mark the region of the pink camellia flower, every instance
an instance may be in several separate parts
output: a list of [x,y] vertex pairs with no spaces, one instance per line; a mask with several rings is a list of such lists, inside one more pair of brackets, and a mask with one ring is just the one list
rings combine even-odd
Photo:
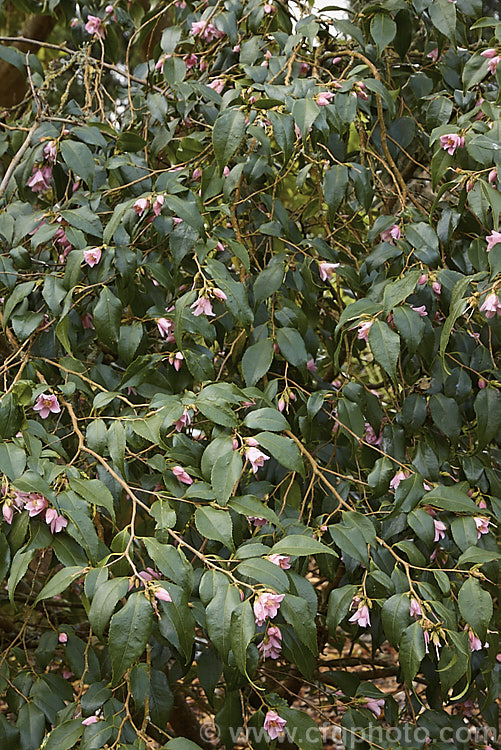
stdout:
[[474,517],[474,521],[476,525],[477,531],[477,536],[479,540],[483,534],[489,534],[489,526],[490,522],[487,518],[483,517]]
[[221,94],[224,89],[225,86],[225,82],[221,79],[215,79],[208,84],[208,88],[209,87],[214,90],[218,93]]
[[325,106],[329,105],[334,97],[334,93],[329,91],[324,92],[320,92],[316,98],[316,102],[318,106]]
[[478,311],[484,312],[487,319],[493,318],[496,314],[501,315],[501,304],[496,294],[492,293],[488,295],[480,307]]
[[210,292],[213,296],[222,301],[228,300],[227,299],[227,295],[220,289],[216,287],[212,289],[211,288]]
[[480,53],[482,57],[489,59],[490,59],[494,58],[497,54],[497,50],[494,48],[489,48]]
[[493,231],[491,235],[487,236],[486,241],[487,239],[487,246],[486,251],[489,252],[499,243],[501,243],[501,232],[495,231]]
[[192,179],[197,181],[201,179],[203,173],[201,169],[197,167],[193,172],[192,175]]
[[42,419],[44,419],[48,417],[50,413],[60,413],[61,410],[60,405],[56,396],[52,394],[48,394],[42,393],[37,399],[35,404],[33,407],[34,410],[39,412]]
[[256,447],[251,446],[246,448],[245,452],[245,456],[251,464],[253,473],[257,473],[258,469],[263,466],[265,461],[269,460],[270,457],[265,454]]
[[301,62],[300,64],[300,68],[299,75],[307,74],[308,73],[310,69],[310,65],[309,64],[305,62]]
[[174,366],[175,371],[179,371],[182,365],[182,361],[184,360],[184,355],[180,352],[179,351],[169,356],[168,361],[171,366]]
[[253,523],[254,527],[260,527],[266,525],[267,521],[266,519],[260,517],[248,516],[248,520]]
[[478,651],[482,649],[483,645],[479,637],[470,629],[468,631],[468,636],[470,648],[472,652]]
[[172,599],[168,591],[161,587],[157,586],[154,590],[154,597],[161,601],[172,602]]
[[370,614],[367,605],[358,603],[358,608],[356,611],[348,621],[351,622],[358,623],[359,626],[364,628],[370,625]]
[[50,526],[51,531],[53,534],[58,533],[67,526],[68,522],[66,518],[58,514],[56,510],[52,508],[47,508],[45,515],[45,520],[46,524]]
[[276,626],[270,626],[264,636],[262,641],[258,647],[265,659],[267,658],[278,659],[282,649],[281,640],[282,642],[282,635],[280,629]]
[[408,478],[409,474],[403,471],[398,471],[394,476],[390,482],[390,488],[391,488],[395,490],[399,487],[400,482]]
[[174,322],[170,319],[163,317],[156,320],[159,332],[162,338],[166,337],[167,342],[174,341],[173,330],[174,332]]
[[426,57],[430,59],[434,62],[436,62],[438,58],[438,48],[434,48],[428,53],[427,53]]
[[432,288],[434,292],[437,296],[440,296],[441,292],[441,285],[438,281],[434,281],[432,284]]
[[488,65],[488,69],[491,74],[491,75],[495,75],[496,71],[498,65],[501,60],[501,56],[497,55],[489,59]]
[[478,382],[478,388],[482,390],[485,389],[485,388],[487,384],[485,380],[481,379],[479,379]]
[[163,195],[157,195],[152,205],[152,209],[155,216],[159,216],[160,214],[165,201],[165,196]]
[[422,612],[420,604],[416,599],[412,598],[411,597],[410,604],[410,615],[416,618],[422,616]]
[[263,8],[265,14],[270,14],[276,12],[276,7],[268,3],[266,3]]
[[12,524],[14,513],[14,509],[12,503],[5,501],[2,506],[2,514],[4,519],[9,525]]
[[101,258],[102,254],[101,248],[94,247],[84,250],[83,254],[85,263],[91,267],[91,268],[98,264]]
[[464,147],[465,141],[464,136],[460,136],[457,134],[445,134],[440,137],[440,145],[442,149],[447,151],[451,155],[453,155],[457,149]]
[[181,432],[184,427],[190,425],[191,421],[191,417],[189,412],[186,408],[183,413],[179,419],[173,424],[178,432]]
[[385,704],[385,700],[383,698],[379,699],[372,699],[367,698],[365,702],[364,706],[375,714],[378,718],[381,714]]
[[195,36],[195,35],[199,35],[205,40],[209,42],[215,39],[219,39],[223,37],[225,33],[216,28],[213,24],[203,20],[192,22],[191,29],[191,34]]
[[197,66],[198,64],[198,58],[196,54],[192,53],[186,56],[185,56],[184,60],[187,70],[189,70],[193,67]]
[[434,542],[438,542],[445,537],[446,525],[442,522],[433,518],[434,527],[435,531]]
[[47,499],[43,496],[37,493],[30,493],[30,497],[29,501],[25,504],[25,510],[29,510],[29,516],[33,517],[39,514],[48,507],[48,503]]
[[322,281],[326,281],[330,279],[334,274],[335,269],[337,269],[340,265],[339,263],[335,263],[321,262],[319,265],[319,274]]
[[138,198],[133,205],[133,210],[141,217],[145,212],[149,210],[150,204],[150,198]]
[[99,717],[95,716],[97,715],[92,715],[83,720],[82,719],[82,724],[86,726],[88,726],[96,723],[99,721]]
[[428,313],[425,305],[422,305],[418,307],[412,307],[413,310],[417,312],[418,312],[421,317],[427,317]]
[[58,639],[59,643],[67,643],[68,639],[68,635],[65,633],[63,632],[59,634]]
[[495,186],[496,188],[497,180],[497,169],[495,168],[489,172],[488,179],[489,183]]
[[282,718],[274,711],[270,709],[266,715],[263,726],[269,735],[270,739],[273,740],[277,738],[283,729],[286,724],[286,720]]
[[93,323],[93,318],[92,314],[88,312],[81,319],[82,325],[84,329],[94,329],[95,327]]
[[44,146],[43,151],[43,155],[46,161],[51,164],[55,164],[57,160],[57,147],[55,141],[50,141]]
[[357,325],[358,331],[357,337],[359,340],[363,340],[368,344],[368,337],[369,331],[374,321],[366,321],[361,323]]
[[172,470],[173,474],[177,477],[180,482],[190,485],[193,483],[193,480],[189,474],[180,466],[175,466]]
[[273,554],[268,557],[271,562],[279,567],[284,570],[291,569],[290,560],[290,556],[277,554]]
[[311,372],[316,373],[318,368],[313,358],[309,358],[311,359],[308,359],[306,364],[307,370]]
[[198,316],[203,314],[207,316],[214,316],[215,314],[213,311],[210,299],[206,296],[200,296],[190,307],[193,311],[193,316]]
[[427,283],[427,276],[426,274],[422,274],[419,278],[417,283],[421,286]]
[[52,174],[52,167],[48,165],[45,165],[41,167],[34,166],[31,177],[27,180],[27,186],[31,188],[32,192],[37,193],[43,193],[51,189],[50,181]]
[[280,607],[280,604],[284,598],[284,594],[277,594],[265,592],[256,599],[253,606],[256,624],[259,626],[263,625],[267,617],[273,619],[277,614]]
[[364,101],[368,100],[368,95],[366,91],[366,86],[363,82],[362,82],[355,83],[354,88],[357,97]]
[[227,178],[230,173],[230,168],[227,166],[225,166],[223,170],[223,176]]
[[390,227],[382,232],[381,233],[381,237],[382,241],[387,242],[390,244],[394,244],[394,240],[399,240],[401,237],[401,231],[398,225],[395,224]]
[[101,39],[105,39],[105,30],[102,19],[96,16],[92,15],[88,15],[87,19],[87,23],[85,25],[85,29],[88,33],[101,38]]

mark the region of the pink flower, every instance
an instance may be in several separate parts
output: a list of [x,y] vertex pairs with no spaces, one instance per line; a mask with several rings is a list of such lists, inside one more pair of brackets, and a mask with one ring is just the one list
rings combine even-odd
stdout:
[[382,241],[387,242],[394,245],[394,240],[397,240],[401,238],[401,231],[398,225],[394,224],[389,228],[381,232],[381,237]]
[[358,324],[358,332],[357,337],[359,340],[363,340],[368,344],[368,337],[369,331],[374,321],[366,321]]
[[374,713],[377,717],[381,715],[383,709],[385,704],[385,699],[366,699],[364,706]]
[[222,301],[228,300],[227,299],[227,295],[220,289],[216,287],[216,288],[211,289],[210,292],[213,296]]
[[270,457],[265,454],[255,447],[246,447],[245,456],[251,464],[253,473],[257,473],[259,467],[263,466],[265,461],[269,460]]
[[58,639],[59,643],[67,643],[68,639],[68,635],[65,633],[63,632],[59,634]]
[[307,74],[308,73],[310,69],[310,65],[309,64],[305,62],[301,62],[300,66],[300,70],[299,75]]
[[173,330],[174,332],[174,322],[170,319],[162,317],[156,321],[159,332],[162,338],[167,337],[166,340],[168,342],[174,341]]
[[427,317],[428,314],[425,305],[422,305],[418,307],[412,307],[413,310],[417,312],[418,312],[421,317]]
[[479,540],[482,535],[489,534],[489,525],[490,523],[488,519],[484,517],[474,517],[474,521],[476,525],[477,531],[477,536]]
[[206,296],[200,296],[190,307],[193,311],[193,316],[198,316],[203,314],[209,317],[215,315],[213,311],[210,299]]
[[12,522],[14,514],[14,510],[13,505],[5,501],[3,505],[2,506],[2,514],[5,521],[10,525]]
[[327,281],[333,276],[334,272],[340,265],[339,263],[335,263],[321,262],[319,265],[319,271],[320,277],[322,281]]
[[224,89],[225,85],[225,82],[221,79],[215,79],[208,84],[208,88],[209,87],[214,90],[218,93],[221,94]]
[[378,437],[373,428],[369,422],[365,422],[365,426],[364,439],[371,445],[380,445],[382,441],[382,432]]
[[468,632],[468,636],[470,648],[472,652],[481,650],[483,646],[482,642],[471,629]]
[[88,15],[87,19],[87,23],[85,25],[85,29],[88,33],[104,39],[105,35],[105,29],[101,18],[93,15]]
[[488,69],[491,74],[491,75],[495,75],[496,71],[498,65],[501,60],[501,56],[496,56],[489,60],[488,65]]
[[268,14],[276,12],[276,8],[272,5],[268,3],[266,3],[263,8],[265,14]]
[[86,313],[81,319],[82,325],[84,329],[94,329],[93,318],[92,314],[90,313]]
[[47,499],[43,496],[37,493],[30,493],[30,497],[29,501],[25,504],[25,509],[29,511],[29,516],[33,517],[41,513],[48,505]]
[[154,592],[154,597],[161,601],[171,602],[173,600],[172,599],[169,593],[164,588],[160,587],[155,587]]
[[282,642],[282,635],[280,629],[276,626],[270,626],[264,636],[263,639],[258,648],[262,653],[264,658],[278,659],[282,649],[281,640]]
[[431,59],[432,61],[436,62],[438,58],[438,48],[436,48],[427,53],[426,57]]
[[52,394],[48,394],[42,393],[37,399],[35,404],[32,408],[36,411],[39,411],[41,419],[44,419],[48,417],[50,413],[60,413],[61,410],[60,405],[56,396]]
[[168,360],[170,365],[174,367],[176,371],[179,371],[182,365],[182,361],[184,360],[184,355],[180,352],[179,351],[174,354],[169,356]]
[[281,569],[286,570],[291,568],[290,561],[290,556],[277,554],[273,554],[269,556],[269,560],[274,564],[281,568]]
[[150,198],[138,198],[133,205],[133,210],[141,217],[145,211],[149,210],[150,204]]
[[57,147],[55,141],[50,141],[44,146],[43,151],[43,155],[46,161],[51,164],[55,164],[57,160]]
[[456,149],[460,147],[464,147],[465,140],[463,136],[460,136],[456,134],[445,134],[440,137],[440,145],[442,149],[447,151],[451,155],[455,154]]
[[316,102],[318,106],[328,106],[334,97],[334,93],[329,91],[324,92],[320,92],[316,98]]
[[315,373],[317,372],[317,366],[313,358],[311,358],[307,360],[306,366],[308,371]]
[[42,193],[51,189],[50,180],[52,176],[52,167],[48,165],[45,165],[41,167],[33,166],[32,176],[27,180],[27,186],[35,193]]
[[440,296],[441,292],[441,285],[438,281],[434,281],[432,284],[432,288],[434,292],[437,296]]
[[273,619],[277,614],[280,607],[280,604],[284,598],[284,594],[276,594],[265,592],[256,599],[253,606],[256,624],[259,626],[263,625],[267,617]]
[[172,470],[173,474],[177,477],[180,482],[190,485],[193,483],[193,480],[187,472],[180,466],[175,466]]
[[47,508],[45,515],[45,520],[46,524],[50,526],[51,531],[53,534],[58,533],[67,526],[68,522],[63,516],[58,515],[57,511],[52,508]]
[[480,53],[482,57],[489,59],[490,59],[494,58],[497,54],[497,50],[494,48],[489,48]]
[[182,431],[183,427],[188,426],[191,422],[191,417],[189,411],[185,409],[181,417],[173,424],[178,432]]
[[191,29],[191,34],[195,36],[196,35],[201,35],[202,38],[209,42],[215,39],[220,39],[225,35],[224,32],[216,28],[213,24],[203,20],[192,22]]
[[495,231],[493,231],[491,235],[487,236],[486,241],[487,239],[487,252],[490,252],[496,244],[501,243],[501,232]]
[[358,623],[359,626],[364,628],[370,625],[370,616],[368,607],[366,605],[358,603],[358,608],[357,610],[348,621],[351,622]]
[[193,67],[197,66],[198,62],[198,56],[192,53],[188,55],[184,58],[187,70],[189,70]]
[[488,179],[489,183],[495,186],[496,186],[497,182],[497,169],[495,168],[489,172]]
[[422,611],[420,605],[420,604],[416,599],[412,598],[411,597],[410,604],[410,615],[416,618],[422,616]]
[[434,542],[438,542],[445,537],[446,525],[442,522],[433,518],[434,527],[435,531]]
[[496,314],[501,315],[501,304],[496,294],[492,293],[488,295],[480,307],[478,311],[484,312],[487,319],[493,318]]
[[269,735],[270,739],[273,740],[277,738],[283,729],[287,722],[283,719],[274,711],[270,709],[266,715],[263,726]]
[[82,724],[86,726],[88,726],[96,723],[99,721],[99,717],[95,716],[97,715],[92,715],[83,720],[82,719]]
[[358,98],[365,101],[368,100],[368,95],[366,92],[366,87],[364,83],[363,82],[359,82],[354,84],[354,90]]
[[390,488],[391,488],[395,490],[399,487],[400,482],[408,478],[409,474],[403,471],[398,471],[395,475],[390,482]]
[[192,174],[192,179],[197,181],[201,179],[202,175],[203,174],[201,169],[197,167],[195,169]]
[[427,283],[427,276],[426,274],[422,274],[419,278],[417,283],[421,286]]
[[97,247],[95,247],[84,250],[83,254],[85,263],[91,267],[91,268],[98,264],[101,258],[102,253],[101,249]]
[[248,520],[253,523],[254,527],[260,527],[266,525],[267,521],[266,519],[258,517],[250,516],[248,516]]
[[153,203],[152,208],[153,212],[155,216],[159,216],[160,214],[165,201],[165,196],[163,195],[157,195]]
[[223,176],[227,178],[230,172],[230,168],[227,166],[225,166],[223,170]]

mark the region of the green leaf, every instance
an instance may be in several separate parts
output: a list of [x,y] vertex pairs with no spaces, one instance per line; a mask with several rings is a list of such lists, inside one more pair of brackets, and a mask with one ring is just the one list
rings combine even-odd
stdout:
[[108,512],[113,521],[115,521],[115,514],[113,496],[104,483],[96,479],[86,480],[78,478],[69,478],[69,486],[78,494],[90,504],[105,508]]
[[88,615],[89,622],[93,630],[99,638],[103,638],[104,631],[111,617],[118,602],[126,596],[128,590],[129,582],[128,578],[119,577],[106,581],[99,586],[94,594]]
[[113,675],[112,680],[112,686],[116,686],[125,672],[143,653],[149,638],[153,622],[153,608],[143,592],[138,592],[130,595],[125,606],[121,609],[111,618],[108,641]]
[[328,603],[327,618],[327,626],[331,635],[335,636],[338,625],[343,621],[350,609],[352,601],[358,589],[357,585],[347,584],[330,592]]
[[250,429],[258,429],[267,431],[278,432],[290,429],[290,426],[281,412],[273,408],[266,407],[249,412],[246,416],[243,424]]
[[304,474],[304,466],[302,461],[300,452],[296,444],[289,438],[267,432],[261,432],[254,436],[257,442],[277,460],[280,464],[286,468],[297,472],[303,476]]
[[72,566],[58,571],[42,589],[36,598],[34,603],[35,605],[43,600],[51,598],[65,590],[74,580],[82,575],[86,570],[76,566]]
[[211,483],[219,503],[222,506],[226,505],[234,490],[235,486],[239,480],[243,469],[243,463],[241,455],[235,450],[230,453],[226,453],[218,457],[213,466],[211,473]]
[[457,402],[453,399],[447,397],[440,393],[431,395],[429,405],[432,418],[436,426],[448,437],[455,442],[459,436],[462,425],[462,420],[460,411]]
[[232,528],[232,522],[230,513],[210,507],[199,507],[195,513],[195,524],[198,531],[202,537],[214,540],[219,541],[229,549],[233,549]]
[[93,318],[98,338],[113,349],[117,347],[120,329],[120,322],[122,314],[122,305],[115,295],[110,291],[108,287],[104,287],[100,292],[99,299],[93,311]]
[[241,603],[240,594],[236,587],[228,583],[225,585],[219,585],[214,596],[206,607],[206,615],[207,631],[211,642],[223,659],[227,660],[228,654],[231,647],[232,615],[234,611],[241,607]]
[[20,743],[19,747],[23,750],[39,750],[45,731],[45,717],[41,710],[31,701],[23,704],[19,710],[18,717],[16,725],[19,730],[20,738]]
[[245,495],[232,498],[229,503],[229,506],[238,513],[244,515],[265,518],[276,525],[280,525],[280,521],[276,513],[257,498],[251,495]]
[[258,557],[246,560],[238,565],[236,569],[240,575],[257,581],[265,586],[274,590],[279,593],[287,591],[289,587],[289,582],[286,573],[278,566],[269,560]]
[[329,224],[332,226],[336,218],[336,213],[344,198],[348,182],[348,168],[344,165],[335,165],[324,172],[323,191],[324,197],[328,207],[328,216]]
[[409,597],[404,593],[399,593],[392,596],[383,603],[381,615],[384,632],[390,644],[397,647],[403,633],[412,621],[410,614],[410,604]]
[[200,746],[190,740],[183,737],[176,737],[168,742],[163,746],[162,750],[201,750]]
[[280,611],[285,620],[292,626],[295,634],[299,639],[315,656],[318,654],[317,635],[317,628],[315,620],[316,612],[312,612],[306,601],[302,598],[287,593],[283,601],[282,600]]
[[390,329],[387,324],[376,319],[370,327],[368,337],[371,350],[376,360],[390,376],[395,383],[396,381],[396,366],[400,351],[400,339],[398,335]]
[[255,620],[252,608],[249,600],[245,600],[240,606],[233,610],[232,615],[230,635],[231,647],[238,668],[242,674],[246,674],[246,660],[247,648],[255,633]]
[[288,163],[293,153],[295,140],[294,125],[294,121],[293,117],[287,114],[277,112],[271,110],[266,114],[272,124],[274,137],[279,147],[282,151],[284,155],[284,166]]
[[0,440],[6,440],[16,435],[21,426],[23,418],[23,414],[21,409],[16,404],[12,393],[5,394],[0,402]]
[[246,126],[244,113],[237,109],[232,108],[222,111],[218,116],[213,127],[212,137],[214,152],[220,171],[226,166],[239,147],[245,134]]
[[9,577],[7,583],[7,587],[9,594],[9,599],[14,609],[15,609],[14,598],[14,594],[17,586],[25,574],[31,561],[34,557],[36,550],[32,549],[25,552],[21,551],[17,551],[12,561]]
[[194,577],[193,568],[187,560],[183,552],[171,545],[161,543],[157,540],[147,536],[143,540],[149,555],[163,575],[183,588],[190,594],[192,590]]
[[343,553],[368,566],[368,561],[367,544],[361,532],[357,529],[352,527],[348,528],[340,524],[329,526],[329,530],[335,544],[340,548]]
[[72,170],[75,182],[77,177],[83,179],[86,183],[92,190],[95,171],[95,164],[94,157],[88,146],[80,142],[68,140],[63,140],[60,145],[61,154],[66,165]]
[[501,395],[497,389],[489,387],[479,391],[475,398],[474,405],[475,412],[477,419],[477,425],[478,445],[479,449],[484,447],[495,438],[501,426]]
[[165,638],[183,655],[185,664],[188,664],[192,658],[193,646],[195,634],[195,621],[193,613],[188,605],[188,596],[187,592],[180,589],[179,587],[171,585],[167,587],[171,596],[172,601],[168,602],[161,602],[160,607],[162,613],[159,626],[160,631]]
[[396,23],[391,19],[389,15],[380,13],[376,13],[371,21],[370,28],[371,35],[375,42],[380,54],[395,37],[397,29]]
[[430,547],[433,544],[435,533],[434,525],[432,517],[425,511],[421,509],[411,511],[407,518],[408,524],[414,531],[419,539],[425,542],[426,545]]
[[273,343],[270,338],[266,338],[249,347],[245,352],[242,359],[242,370],[245,381],[247,387],[254,386],[268,371],[272,363],[274,355],[273,348]]
[[276,340],[281,353],[290,364],[298,367],[305,366],[307,361],[308,357],[303,338],[297,330],[288,327],[280,328],[276,331]]
[[448,0],[433,0],[428,9],[431,20],[436,29],[448,39],[454,43],[456,31],[456,5]]
[[123,423],[117,420],[112,422],[108,430],[108,435],[107,442],[111,458],[114,464],[119,470],[123,477],[126,475],[125,464],[125,458],[126,440],[125,429]]
[[477,544],[477,539],[478,535],[476,525],[472,517],[461,516],[463,517],[456,518],[451,524],[451,529],[454,540],[459,548],[464,552]]
[[452,486],[448,486],[440,485],[424,495],[421,501],[422,505],[430,505],[437,508],[455,513],[462,513],[478,515],[478,508],[474,502],[470,499],[466,493]]
[[461,568],[469,564],[474,565],[482,565],[497,560],[501,559],[501,554],[476,547],[469,547],[458,559],[458,566]]
[[80,738],[84,729],[81,718],[67,721],[56,727],[47,735],[44,746],[44,750],[71,750]]
[[299,99],[294,102],[292,108],[292,115],[296,124],[300,131],[303,141],[307,138],[309,131],[320,112],[320,108],[313,99]]
[[423,630],[418,621],[407,627],[403,632],[400,639],[399,648],[399,658],[406,683],[410,688],[419,669],[421,662],[425,655],[425,644]]
[[402,278],[390,283],[385,286],[383,296],[384,314],[386,315],[395,307],[405,300],[414,290],[421,273],[420,269],[414,269],[407,273]]
[[296,556],[306,556],[322,554],[328,554],[337,557],[336,552],[326,545],[312,537],[300,534],[289,535],[284,537],[274,544],[270,551],[270,554],[284,554]]
[[26,282],[16,286],[6,301],[3,314],[3,323],[6,327],[12,313],[17,306],[19,304],[25,300],[35,287],[35,282]]
[[487,636],[487,632],[493,613],[493,603],[490,594],[482,588],[477,578],[469,577],[460,588],[458,596],[458,602],[459,610],[463,618],[471,627],[481,640],[484,642]]
[[322,738],[320,730],[314,720],[309,715],[302,711],[286,707],[280,706],[278,710],[279,715],[287,721],[287,730],[290,736],[294,738],[293,741],[302,750],[322,750],[323,744]]
[[139,135],[131,131],[125,131],[120,134],[117,140],[116,146],[119,151],[128,152],[136,152],[142,150],[146,146],[147,142]]

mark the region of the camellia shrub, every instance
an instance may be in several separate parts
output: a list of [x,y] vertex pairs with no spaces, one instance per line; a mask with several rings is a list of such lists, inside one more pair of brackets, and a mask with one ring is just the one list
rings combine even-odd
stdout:
[[501,506],[500,428],[501,246],[501,19],[478,0],[388,0],[355,6],[337,20],[312,13],[305,3],[253,0],[89,3],[25,0],[3,3],[0,59],[18,82],[2,88],[0,215],[1,371],[0,391],[1,571],[0,747],[4,750],[136,749],[203,750],[216,746],[318,750],[342,727],[345,748],[491,748],[496,746],[501,670],[498,597]]

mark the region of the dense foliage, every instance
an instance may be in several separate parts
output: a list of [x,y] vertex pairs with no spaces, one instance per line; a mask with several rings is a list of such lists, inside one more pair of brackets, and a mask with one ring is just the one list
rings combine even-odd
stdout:
[[[501,22],[477,0],[390,0],[358,6],[347,21],[316,17],[306,6],[256,0],[91,3],[24,0],[3,3],[1,61],[18,72],[18,99],[4,111],[1,127],[0,243],[1,345],[0,466],[3,519],[0,533],[1,749],[9,750],[120,748],[190,750],[244,741],[257,750],[267,747],[283,727],[301,750],[317,750],[340,721],[346,748],[483,748],[497,736],[500,683],[497,528],[501,518],[500,392],[501,180]],[[32,13],[49,20],[46,37],[15,46]]]

